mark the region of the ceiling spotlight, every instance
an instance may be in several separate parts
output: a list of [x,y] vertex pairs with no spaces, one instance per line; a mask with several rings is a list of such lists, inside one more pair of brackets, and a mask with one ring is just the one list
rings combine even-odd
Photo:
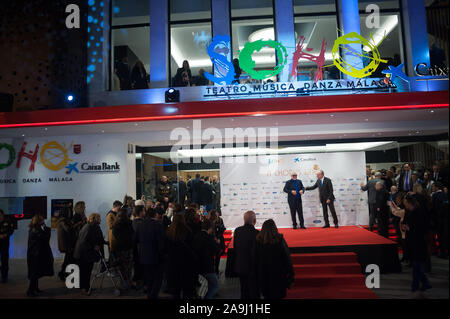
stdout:
[[173,88],[169,88],[165,93],[165,101],[166,103],[170,103],[179,102],[180,100],[180,91]]
[[68,102],[73,102],[74,100],[74,96],[72,95],[67,95],[66,99],[67,99]]

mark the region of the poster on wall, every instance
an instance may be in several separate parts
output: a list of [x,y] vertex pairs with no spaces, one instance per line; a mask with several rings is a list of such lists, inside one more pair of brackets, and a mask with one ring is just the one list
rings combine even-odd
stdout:
[[34,215],[40,215],[44,217],[44,219],[47,219],[47,196],[29,196],[24,198],[23,205],[23,219],[32,219]]
[[70,211],[70,213],[73,206],[73,199],[52,199],[51,202],[51,228],[57,228],[57,226],[59,219],[64,212],[66,210]]
[[[227,228],[235,228],[243,224],[243,214],[249,210],[255,211],[257,219],[256,227],[260,227],[264,221],[271,218],[275,221],[278,227],[292,227],[292,222],[286,194],[283,190],[286,181],[290,179],[292,173],[296,172],[305,187],[313,185],[317,179],[316,175],[319,170],[323,170],[326,176],[332,180],[336,200],[335,205],[340,225],[368,225],[368,216],[367,193],[360,190],[360,183],[365,181],[365,152],[342,152],[336,153],[290,154],[274,156],[260,156],[255,163],[251,163],[245,158],[234,158],[232,163],[220,162],[222,217]],[[318,189],[308,191],[302,196],[303,206],[303,213],[306,227],[324,227],[322,208],[319,199]]]

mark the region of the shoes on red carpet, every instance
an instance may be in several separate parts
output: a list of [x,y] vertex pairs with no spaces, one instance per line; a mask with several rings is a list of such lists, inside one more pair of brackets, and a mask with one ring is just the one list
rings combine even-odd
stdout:
[[326,225],[321,228],[330,228],[330,225]]
[[335,224],[335,228],[339,228],[338,224]]
[[299,227],[302,229],[306,229],[306,227],[304,226]]
[[295,224],[293,227],[294,230],[298,228],[297,227]]

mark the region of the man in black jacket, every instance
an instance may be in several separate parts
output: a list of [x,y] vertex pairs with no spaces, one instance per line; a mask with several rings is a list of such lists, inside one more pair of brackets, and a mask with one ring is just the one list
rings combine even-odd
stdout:
[[378,223],[378,234],[384,237],[388,238],[389,211],[389,208],[387,203],[389,199],[389,194],[384,185],[380,180],[375,186],[376,190],[376,201],[375,205],[376,211],[376,216]]
[[325,225],[324,224],[323,228],[328,228],[330,227],[328,215],[328,206],[332,215],[334,224],[337,229],[338,227],[338,220],[334,205],[335,198],[333,192],[333,188],[331,179],[324,177],[324,173],[321,169],[317,174],[317,179],[316,183],[312,186],[306,188],[306,190],[311,190],[319,188],[319,198],[322,205]]
[[297,212],[300,224],[300,229],[305,229],[304,222],[302,206],[302,201],[301,197],[304,193],[305,189],[301,181],[297,179],[297,174],[293,172],[291,180],[287,181],[284,187],[283,191],[288,194],[288,202],[290,209],[293,226],[294,229],[297,229],[296,214]]
[[218,289],[218,281],[217,276],[215,272],[215,261],[214,259],[216,254],[219,249],[219,242],[214,236],[214,225],[209,219],[205,219],[201,226],[201,231],[197,233],[194,239],[194,250],[197,255],[199,263],[199,267],[198,270],[201,275],[207,279],[208,283],[208,290],[204,298],[205,299],[209,299],[213,298],[216,293]]
[[413,185],[414,183],[412,179],[412,174],[411,169],[408,163],[405,163],[402,168],[402,171],[399,177],[398,183],[398,187],[399,191],[408,192],[413,190]]
[[174,192],[172,184],[171,184],[166,176],[162,176],[161,180],[156,189],[156,194],[157,200],[163,204],[164,205],[164,209],[167,209],[169,202],[172,202],[174,198]]
[[254,226],[256,223],[256,214],[252,211],[247,211],[244,215],[244,225],[235,229],[233,243],[235,254],[234,270],[238,275],[240,279],[241,295],[241,299],[255,299],[259,298],[259,294],[257,285],[257,281],[255,259],[255,251],[256,237],[258,233]]
[[177,194],[178,202],[184,209],[184,204],[186,199],[187,191],[187,185],[182,176],[179,176],[178,182],[177,185]]
[[363,191],[368,191],[369,216],[369,230],[373,232],[373,227],[375,223],[377,214],[376,209],[376,183],[379,182],[383,182],[381,178],[382,176],[381,172],[376,172],[375,174],[375,178],[372,179],[367,182],[367,184],[362,183],[360,184],[362,192]]
[[164,228],[162,222],[156,218],[156,214],[154,210],[152,210],[150,218],[146,219],[138,225],[135,234],[135,242],[140,245],[140,262],[143,266],[144,270],[144,275],[147,286],[147,295],[148,299],[157,299],[161,287],[163,275],[163,256],[165,248],[165,239]]
[[10,236],[13,234],[14,228],[13,224],[8,220],[6,218],[4,212],[0,208],[0,244],[1,266],[1,270],[2,282],[6,284],[8,277],[9,252],[10,240]]

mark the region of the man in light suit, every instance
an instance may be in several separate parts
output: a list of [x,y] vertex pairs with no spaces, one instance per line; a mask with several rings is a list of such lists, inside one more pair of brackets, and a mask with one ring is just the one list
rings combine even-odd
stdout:
[[311,190],[319,188],[319,198],[322,205],[325,225],[324,224],[323,228],[328,228],[330,227],[328,215],[328,206],[330,209],[331,215],[332,215],[335,228],[338,228],[338,220],[334,205],[335,198],[333,192],[333,188],[331,179],[324,177],[324,173],[321,169],[317,174],[317,179],[316,183],[312,186],[304,188],[307,190]]
[[364,191],[368,191],[369,216],[369,230],[372,231],[374,226],[377,213],[377,209],[376,202],[377,204],[376,195],[377,195],[376,184],[379,182],[383,184],[384,187],[384,183],[381,178],[382,176],[381,172],[376,172],[375,174],[375,178],[372,179],[368,181],[366,185],[363,184],[365,183],[361,183],[361,190]]

